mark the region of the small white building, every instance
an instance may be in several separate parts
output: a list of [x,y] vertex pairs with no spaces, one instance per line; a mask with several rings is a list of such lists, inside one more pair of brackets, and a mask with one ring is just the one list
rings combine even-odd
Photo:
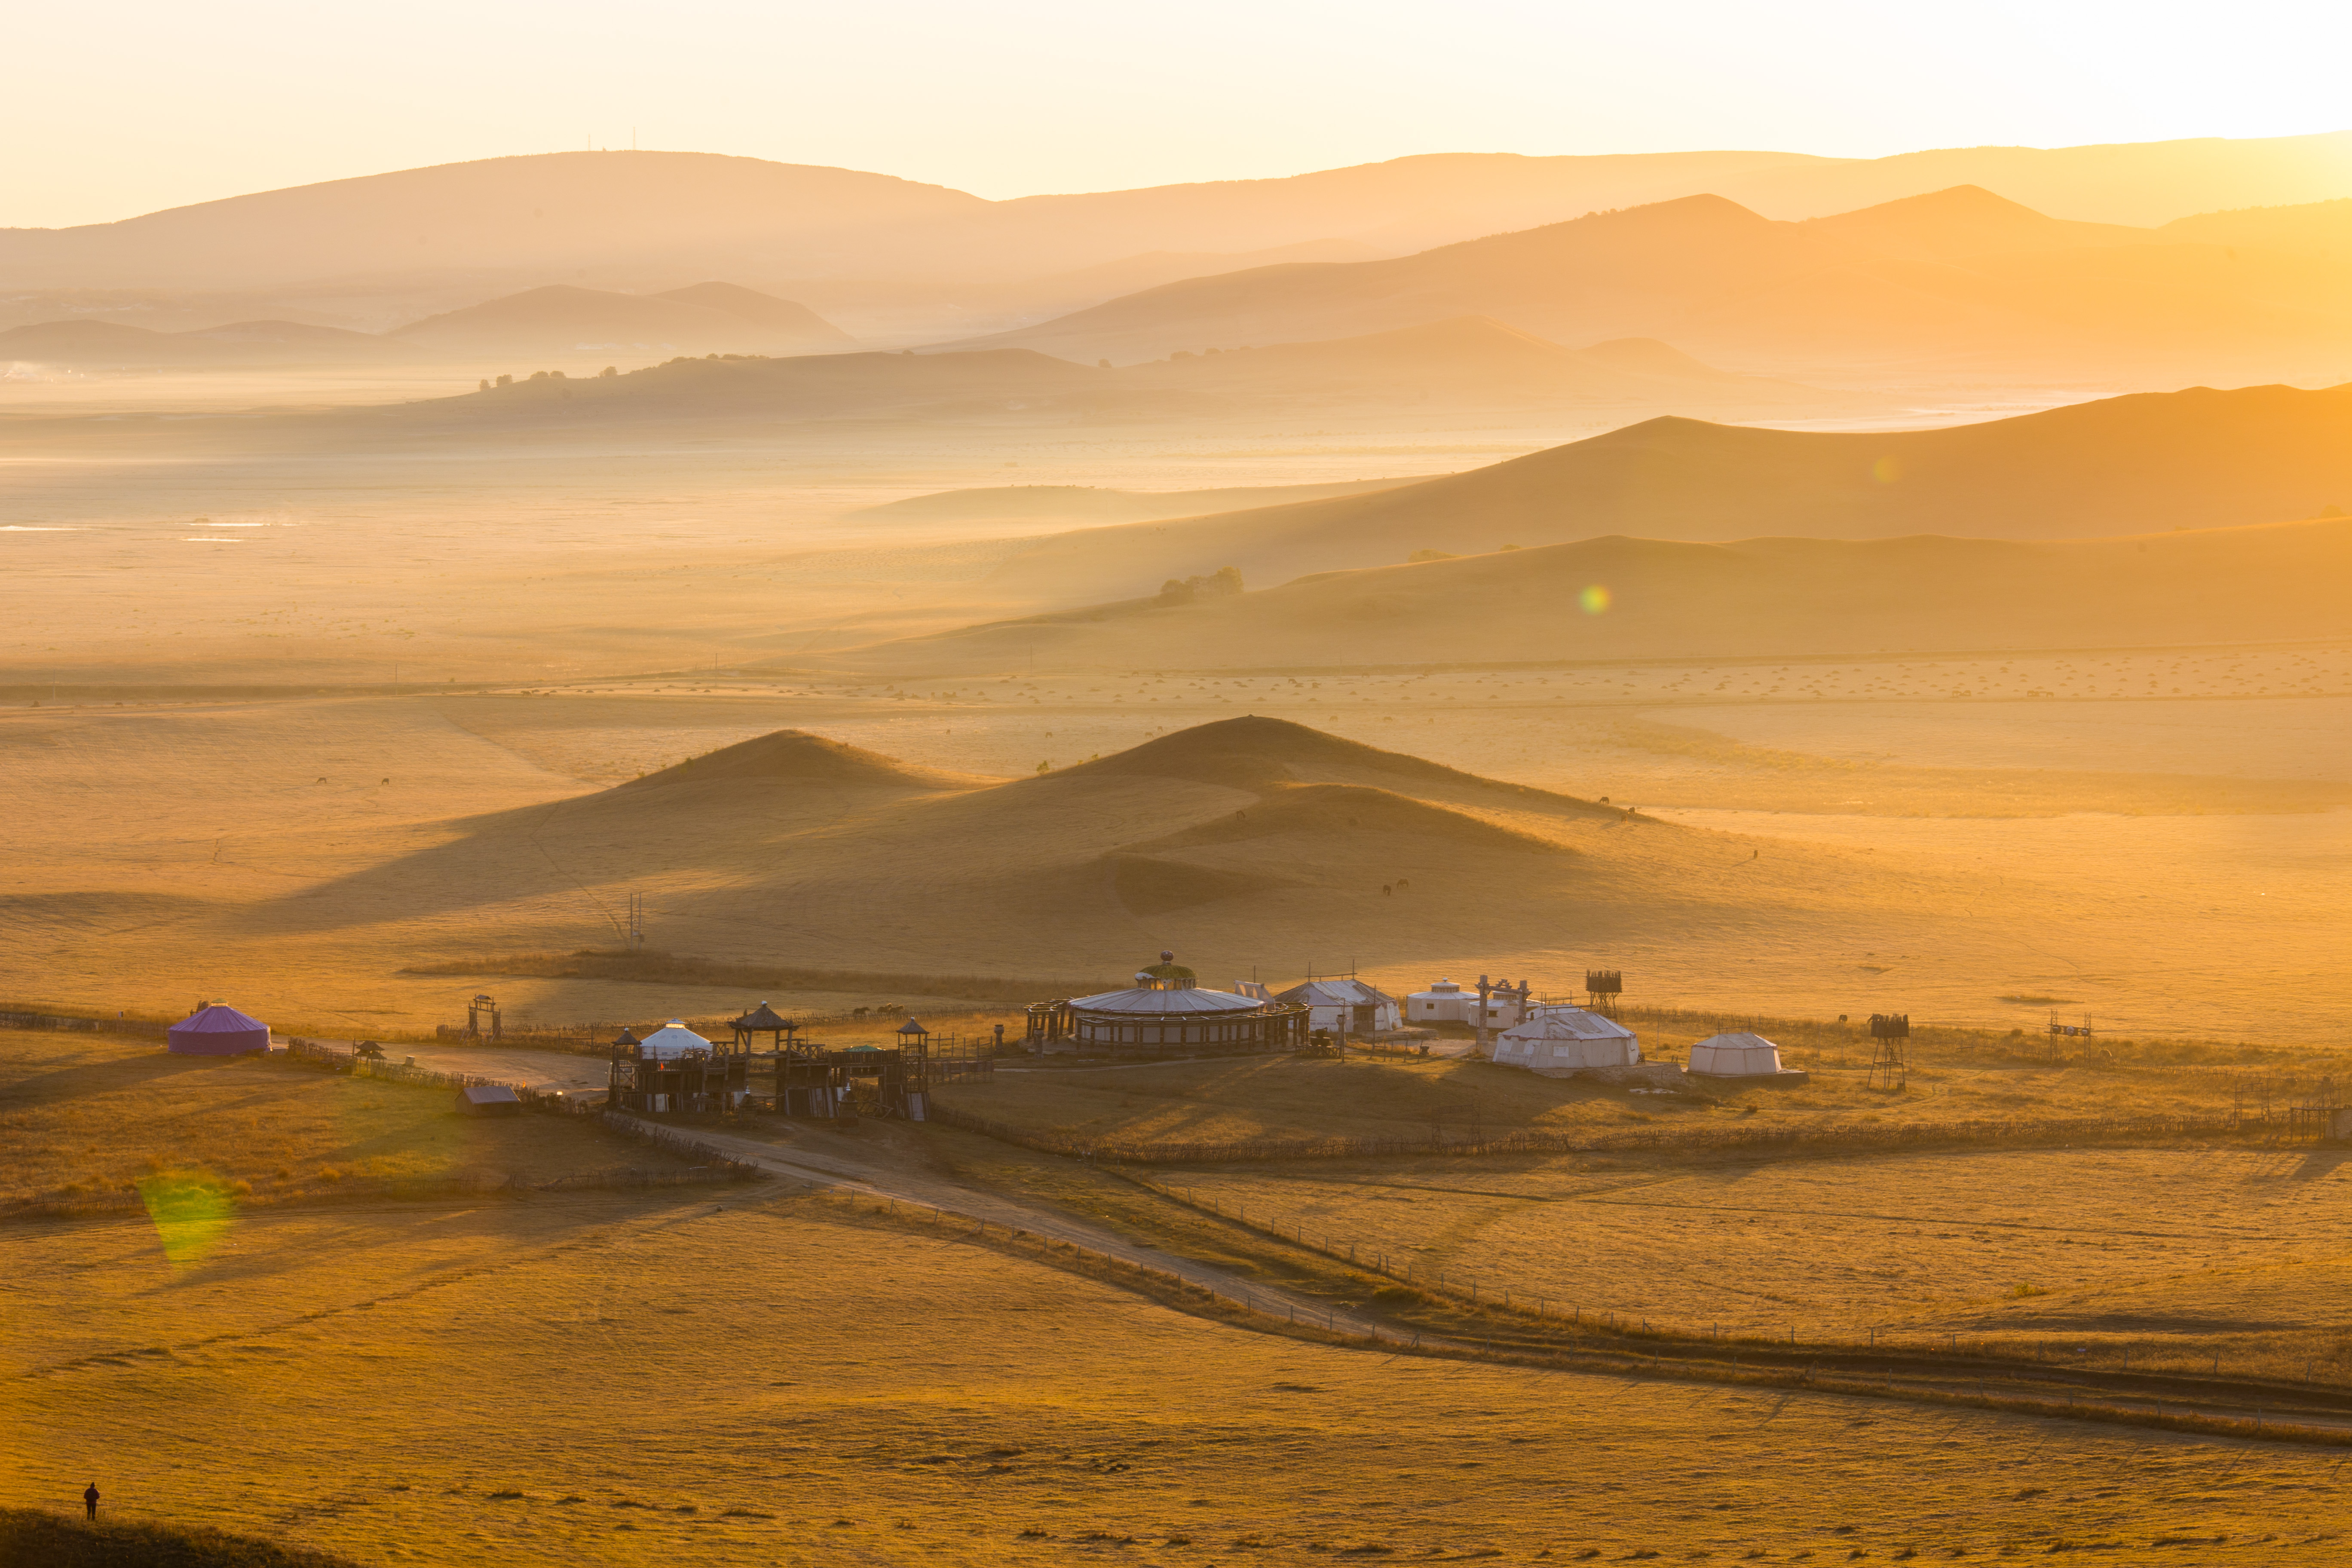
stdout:
[[1753,1033],[1738,1032],[1717,1035],[1692,1046],[1687,1071],[1697,1076],[1726,1079],[1745,1078],[1803,1079],[1810,1075],[1782,1068],[1777,1044]]
[[1448,1023],[1470,1024],[1476,1008],[1477,998],[1475,991],[1465,994],[1461,986],[1449,978],[1441,978],[1424,991],[1410,994],[1406,1000],[1408,1018],[1415,1025]]
[[[1403,1022],[1415,1026],[1452,1023],[1477,1028],[1481,1024],[1476,987],[1466,988],[1447,978],[1441,978],[1426,990],[1410,994],[1406,999]],[[1488,990],[1484,1027],[1504,1030],[1519,1023],[1527,1012],[1529,989],[1524,982],[1515,987],[1505,982],[1496,982]]]
[[1399,1002],[1369,984],[1351,978],[1311,980],[1280,993],[1277,1000],[1307,1006],[1310,1029],[1364,1036],[1397,1030],[1403,1024]]
[[1587,1068],[1634,1066],[1642,1061],[1637,1035],[1615,1021],[1584,1008],[1549,1005],[1533,1009],[1531,1016],[1501,1033],[1495,1047],[1493,1059],[1499,1064],[1524,1068],[1543,1076],[1566,1077]]

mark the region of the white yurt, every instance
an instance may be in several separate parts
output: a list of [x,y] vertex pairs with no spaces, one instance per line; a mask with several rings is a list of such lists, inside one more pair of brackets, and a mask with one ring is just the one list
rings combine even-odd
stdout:
[[1642,1060],[1637,1036],[1616,1021],[1580,1007],[1544,1006],[1534,1009],[1530,1016],[1500,1034],[1492,1058],[1498,1064],[1521,1067],[1543,1076],[1565,1077],[1585,1068],[1633,1066]]
[[638,1045],[641,1057],[647,1059],[673,1059],[695,1051],[709,1051],[712,1042],[685,1026],[682,1020],[674,1018],[645,1037]]
[[1687,1070],[1694,1075],[1718,1078],[1772,1078],[1806,1075],[1790,1073],[1780,1063],[1779,1048],[1774,1042],[1748,1031],[1716,1035],[1691,1047]]

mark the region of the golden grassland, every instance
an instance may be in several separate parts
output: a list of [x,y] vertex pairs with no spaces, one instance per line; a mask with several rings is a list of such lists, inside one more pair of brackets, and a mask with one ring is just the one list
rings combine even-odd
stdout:
[[1895,1126],[1915,1126],[1946,1138],[2014,1136],[2017,1122],[2065,1122],[2095,1136],[2095,1123],[2221,1117],[2307,1090],[2334,1067],[2329,1052],[2209,1043],[2094,1040],[1920,1028],[1910,1044],[1912,1070],[1900,1091],[1870,1087],[1873,1044],[1864,1026],[1779,1019],[1706,1018],[1629,1012],[1647,1060],[1674,1062],[1718,1029],[1756,1028],[1783,1046],[1783,1066],[1808,1070],[1809,1082],[1790,1088],[1685,1078],[1679,1093],[1652,1094],[1585,1078],[1556,1079],[1460,1055],[1423,1057],[1359,1049],[1343,1060],[1279,1057],[1214,1058],[1133,1064],[1042,1064],[941,1089],[940,1103],[1021,1131],[1145,1152],[1158,1145],[1360,1139],[1469,1142],[1519,1131],[1601,1136],[1630,1143],[1707,1143],[1732,1131],[1782,1130],[1829,1143],[1846,1131],[1864,1142]]
[[0,1211],[212,1201],[222,1196],[239,1206],[452,1187],[491,1189],[631,1170],[668,1171],[692,1163],[578,1118],[542,1115],[482,1120],[457,1114],[451,1091],[337,1075],[290,1061],[282,1054],[217,1058],[168,1054],[157,1041],[107,1035],[0,1029]]
[[[1117,1160],[1181,1148],[1184,1163],[1103,1167],[1245,1233],[1227,1245],[1336,1252],[1442,1296],[1510,1302],[1556,1318],[1676,1336],[1967,1350],[2042,1364],[2339,1385],[2352,1377],[2352,1349],[2339,1308],[2347,1262],[2335,1240],[2352,1194],[2343,1150],[2249,1127],[2221,1131],[2231,1112],[2309,1093],[2326,1065],[2265,1051],[2231,1065],[1982,1061],[1929,1040],[1906,1093],[1870,1090],[1864,1068],[1816,1066],[1810,1086],[1653,1095],[1460,1059],[1248,1059],[1036,1070],[942,1088],[940,1104]],[[1493,1138],[1517,1131],[1559,1133],[1580,1152],[1255,1160],[1253,1140]],[[998,1152],[976,1160],[991,1182],[1055,1185],[1051,1156]],[[1165,1226],[1166,1213],[1121,1202],[1100,1181],[1056,1201],[1112,1205],[1132,1227]],[[2181,1119],[2213,1130],[2192,1137],[2149,1129],[2148,1118]]]
[[1138,1171],[1147,1184],[1255,1226],[1374,1260],[1399,1277],[1581,1321],[1681,1335],[1943,1350],[1948,1345],[2062,1365],[2340,1384],[2352,1375],[2352,1350],[2339,1309],[2349,1267],[2336,1240],[2352,1193],[2339,1148],[2179,1147],[1975,1149],[1769,1159],[1622,1154]]
[[17,1500],[70,1496],[93,1463],[124,1516],[226,1524],[366,1561],[616,1564],[958,1561],[1043,1564],[1143,1551],[1170,1562],[1310,1562],[1332,1555],[1811,1557],[2098,1549],[2109,1561],[2170,1560],[2190,1543],[2276,1562],[2326,1562],[2341,1550],[2329,1453],[1840,1397],[1390,1356],[1244,1331],[1017,1257],[871,1222],[818,1198],[696,1201],[595,1194],[525,1205],[412,1205],[247,1214],[204,1261],[174,1268],[142,1220],[49,1222],[19,1235],[12,1307],[0,1457]]

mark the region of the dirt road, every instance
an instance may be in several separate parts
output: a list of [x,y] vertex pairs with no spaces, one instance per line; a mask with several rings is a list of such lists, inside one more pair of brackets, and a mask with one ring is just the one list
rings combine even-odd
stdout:
[[1149,1268],[1175,1273],[1192,1283],[1268,1313],[1362,1335],[1376,1331],[1374,1323],[1322,1301],[1292,1294],[1255,1279],[1139,1244],[1108,1228],[1006,1194],[944,1180],[860,1145],[821,1147],[793,1126],[783,1142],[770,1142],[695,1128],[691,1135],[698,1142],[783,1176],[866,1195],[924,1206],[1003,1230],[1018,1231],[1091,1249]]

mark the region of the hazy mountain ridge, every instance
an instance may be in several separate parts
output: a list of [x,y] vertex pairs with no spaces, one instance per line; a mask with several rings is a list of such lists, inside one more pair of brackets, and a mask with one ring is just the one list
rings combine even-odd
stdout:
[[1710,191],[1782,218],[1811,217],[1962,184],[1981,184],[2025,204],[2085,221],[2156,224],[2226,205],[2276,205],[2345,196],[2352,132],[2261,141],[2199,141],[2053,149],[1960,148],[1855,161],[1768,151],[1548,157],[1440,153],[1292,176],[989,201],[964,193],[876,174],[692,153],[620,152],[544,153],[413,169],[216,200],[76,229],[0,231],[0,284],[18,288],[68,286],[252,287],[337,277],[526,269],[567,281],[552,269],[643,264],[772,279],[852,272],[978,278],[1046,274],[1160,250],[1239,252],[1340,239],[1405,250]]
[[2237,247],[2167,233],[2057,221],[1977,187],[1958,187],[1801,224],[1770,220],[1717,195],[1699,195],[1470,240],[1397,258],[1260,268],[1164,285],[1025,329],[961,341],[950,348],[1026,346],[1074,359],[1132,360],[1239,342],[1365,335],[1458,316],[1486,316],[1554,342],[1656,336],[1712,359],[1874,371],[1905,364],[1961,370],[1997,363],[2014,374],[2078,374],[2182,364],[2327,365],[2352,348],[2352,256]]

